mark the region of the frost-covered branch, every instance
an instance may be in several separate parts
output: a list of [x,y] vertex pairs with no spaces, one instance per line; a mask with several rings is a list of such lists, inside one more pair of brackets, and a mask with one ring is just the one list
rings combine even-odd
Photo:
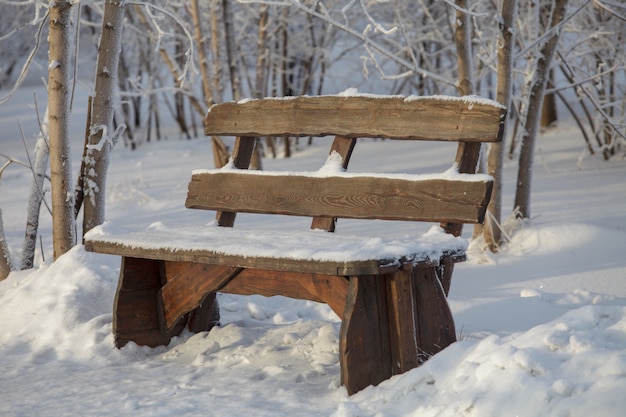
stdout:
[[[574,71],[558,50],[557,53],[560,58],[563,64],[568,70],[572,78],[578,86],[578,91],[582,92],[596,109],[605,123],[611,127],[616,134],[620,137],[622,141],[626,141],[626,135],[624,132],[620,131],[619,126],[615,124],[610,116],[605,112],[603,107],[593,96],[587,89],[584,84],[579,83],[575,80]],[[604,146],[607,147],[611,146],[611,143]]]
[[460,12],[469,17],[483,17],[489,15],[486,13],[479,13],[473,12],[467,8],[465,7],[460,6],[458,3],[451,0],[443,0],[446,4],[455,10],[455,11]]
[[20,87],[25,79],[31,64],[34,58],[39,50],[41,39],[41,35],[46,22],[49,15],[48,12],[40,22],[35,36],[35,44],[31,50],[21,70],[20,74],[13,87],[11,91],[5,96],[0,98],[0,105],[1,105],[9,101],[11,98]]
[[[573,83],[557,87],[546,89],[546,94],[551,94],[560,91],[571,89],[575,89],[583,85],[588,83],[597,81],[604,76],[614,72],[617,68],[623,67],[623,63],[621,64],[617,63],[609,69],[595,74],[582,80],[577,80]],[[566,65],[565,59],[559,51],[558,54],[563,61]]]
[[549,28],[544,34],[536,39],[531,43],[517,53],[513,58],[516,59],[522,57],[528,53],[538,45],[544,44],[546,42],[554,36],[559,36],[562,29],[564,25],[584,10],[585,7],[595,0],[586,0],[583,4],[578,7],[575,11],[565,17],[559,24]]
[[611,3],[599,0],[592,0],[594,5],[612,15],[618,19],[623,21],[626,22],[626,15],[619,14],[619,13],[615,11],[610,7],[606,4],[608,3],[613,7],[620,7],[624,8],[625,13],[626,11],[626,5],[623,4]]
[[2,173],[3,173],[5,169],[13,163],[30,169],[30,165],[12,157],[8,155],[0,153],[0,157],[7,159],[0,169],[0,178],[2,177]]
[[[362,31],[357,30],[349,25],[347,14],[348,9],[352,7],[356,2],[356,0],[351,0],[349,4],[342,9],[343,22],[333,18],[321,2],[315,2],[310,6],[305,5],[299,0],[290,0],[283,2],[277,2],[262,0],[238,0],[242,3],[253,4],[279,4],[285,6],[291,6],[323,21],[340,30],[354,38],[361,41],[373,63],[377,60],[373,52],[379,53],[407,70],[399,76],[392,77],[382,74],[384,78],[388,79],[417,74],[426,78],[452,86],[456,86],[456,81],[425,69],[391,51],[380,43],[370,37],[370,33],[373,27],[375,30],[379,24],[373,25],[371,23]],[[379,73],[381,68],[379,64],[374,64]],[[385,30],[390,33],[396,32],[396,29]]]
[[[386,29],[372,17],[368,11],[366,6],[363,0],[360,0],[361,8],[365,16],[370,23],[370,25],[374,27],[376,31],[378,31],[386,35],[394,34],[397,30],[396,26],[389,28],[391,29]],[[369,24],[367,29],[368,31]]]
[[157,33],[157,37],[155,51],[161,51],[161,39],[166,36],[173,36],[173,34],[163,31],[156,21],[164,19],[151,13],[153,9],[166,15],[175,21],[183,31],[189,42],[189,46],[185,53],[186,61],[182,71],[176,79],[183,85],[189,70],[195,73],[199,73],[195,67],[193,58],[194,54],[194,46],[193,37],[183,22],[179,17],[165,9],[151,3],[130,0],[128,3],[134,5],[143,7],[148,15],[153,26]]

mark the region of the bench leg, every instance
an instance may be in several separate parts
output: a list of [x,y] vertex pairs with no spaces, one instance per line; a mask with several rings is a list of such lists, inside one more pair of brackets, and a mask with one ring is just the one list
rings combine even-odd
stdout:
[[120,276],[113,309],[113,331],[116,345],[119,349],[129,342],[153,347],[161,345],[167,345],[172,337],[180,333],[185,326],[186,322],[182,320],[169,332],[162,331],[158,303],[159,292],[163,283],[162,261],[123,257],[120,272]]
[[391,367],[390,344],[387,310],[384,281],[375,276],[356,276],[350,278],[346,303],[340,333],[340,353],[341,381],[350,395],[370,385],[375,385],[391,376]]
[[350,395],[370,385],[375,385],[395,374],[403,373],[418,366],[430,357],[456,341],[454,322],[436,268],[426,267],[380,276],[367,276],[351,277],[340,333],[340,352],[341,380]]
[[188,328],[192,333],[197,333],[209,330],[219,323],[220,317],[218,302],[215,291],[207,295],[199,306],[189,313],[188,324]]
[[453,274],[455,263],[451,261],[447,262],[443,262],[440,266],[436,268],[437,274],[444,290],[445,295],[448,296],[451,285],[452,274]]
[[[419,342],[420,352],[428,357],[437,353],[456,341],[456,334],[454,320],[447,299],[447,292],[439,278],[437,268],[431,266],[414,270],[416,284],[417,283],[415,295],[417,307],[417,316],[419,332]],[[454,264],[447,264],[446,266],[452,268]]]

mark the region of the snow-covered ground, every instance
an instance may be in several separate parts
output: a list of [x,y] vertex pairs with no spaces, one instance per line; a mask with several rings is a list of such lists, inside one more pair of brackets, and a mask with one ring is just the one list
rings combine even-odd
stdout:
[[[482,252],[473,244],[468,262],[457,266],[449,298],[460,340],[418,368],[349,397],[339,385],[338,348],[338,318],[324,305],[278,297],[220,295],[222,325],[208,333],[180,335],[167,347],[152,349],[130,345],[118,351],[111,334],[111,310],[120,260],[115,257],[88,253],[78,246],[51,264],[50,220],[44,212],[41,229],[45,260],[38,251],[36,270],[14,272],[0,284],[0,415],[5,416],[363,416],[623,416],[626,403],[626,164],[618,158],[608,162],[584,155],[584,143],[575,129],[564,125],[543,135],[539,141],[533,184],[532,221],[511,226],[511,240],[498,255]],[[172,138],[146,145],[133,152],[120,146],[114,150],[109,173],[107,219],[116,222],[147,225],[155,221],[204,224],[212,220],[212,212],[184,209],[186,188],[192,169],[212,167],[211,144],[206,138],[189,141]],[[357,146],[351,169],[405,173],[445,171],[455,151],[447,145],[368,141]],[[0,203],[13,260],[17,263],[24,231],[26,200],[32,174],[13,164],[4,171],[0,183]],[[29,93],[0,108],[0,153],[26,160],[15,118],[20,115],[31,149],[36,126]],[[324,160],[330,140],[319,141],[289,159],[263,160],[266,169],[316,169]],[[74,126],[74,167],[78,164],[85,114],[78,111]],[[511,205],[516,165],[506,161],[505,205]],[[389,234],[408,226],[369,221],[367,233]],[[242,215],[237,221],[259,227],[276,227],[277,221]],[[364,224],[360,222],[342,222],[339,232],[360,233]]]

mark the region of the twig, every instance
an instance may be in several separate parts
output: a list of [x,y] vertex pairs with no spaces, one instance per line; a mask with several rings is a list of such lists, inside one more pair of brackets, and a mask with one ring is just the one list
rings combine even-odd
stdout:
[[45,25],[45,23],[49,15],[49,12],[45,12],[47,13],[41,21],[36,33],[35,38],[36,41],[34,46],[27,58],[23,66],[19,76],[14,85],[12,90],[5,96],[0,98],[0,104],[4,104],[10,100],[15,92],[20,88],[24,80],[32,62],[39,49],[40,42],[41,38],[41,34]]
[[[580,89],[590,101],[596,109],[600,114],[605,123],[609,125],[614,131],[622,140],[626,140],[626,134],[622,133],[618,128],[613,122],[608,114],[604,111],[602,107],[595,99],[587,90],[584,86],[579,84]],[[575,82],[574,73],[571,67],[558,50],[557,53],[561,59],[564,65],[570,72]]]
[[[592,0],[594,5],[599,8],[607,12],[612,15],[618,19],[623,21],[626,22],[626,17],[616,12],[607,6],[602,2],[598,0]],[[613,6],[620,7],[618,3]]]

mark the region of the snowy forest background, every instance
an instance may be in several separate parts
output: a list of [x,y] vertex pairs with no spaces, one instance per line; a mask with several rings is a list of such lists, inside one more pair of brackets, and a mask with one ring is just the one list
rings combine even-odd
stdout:
[[[228,0],[72,1],[0,0],[0,414],[10,416],[232,415],[311,416],[537,416],[621,416],[626,406],[626,241],[624,144],[626,109],[626,6],[620,0],[426,0],[234,1]],[[111,312],[120,259],[85,252],[80,244],[82,232],[106,218],[131,224],[163,221],[208,222],[211,214],[182,208],[190,170],[223,164],[233,139],[202,137],[202,120],[209,104],[246,97],[334,94],[355,88],[363,93],[479,95],[509,104],[504,144],[483,149],[482,167],[502,185],[485,229],[465,227],[464,236],[472,239],[467,263],[458,264],[449,299],[460,340],[418,368],[348,398],[339,385],[337,350],[338,319],[325,305],[281,298],[220,296],[223,324],[209,333],[182,334],[167,347],[148,349],[131,344],[115,350],[111,333]],[[415,159],[428,161],[429,168],[448,169],[453,153],[437,144],[416,150],[401,142],[393,155],[383,156],[377,141],[362,141],[350,168],[416,173]],[[315,140],[286,138],[278,142],[258,141],[256,168],[316,170],[328,151]],[[381,225],[372,233],[388,232]]]
[[[210,104],[245,97],[312,95],[341,92],[348,87],[357,87],[364,93],[431,95],[435,94],[466,95],[476,94],[497,100],[510,108],[506,143],[485,149],[483,168],[497,179],[486,227],[475,231],[494,252],[502,240],[500,224],[512,211],[524,218],[531,218],[530,188],[536,138],[540,128],[547,128],[564,116],[576,122],[589,154],[601,153],[605,159],[623,155],[625,104],[624,40],[626,32],[624,4],[608,0],[503,0],[499,2],[443,1],[255,1],[200,0],[143,2],[59,1],[50,2],[1,0],[0,103],[5,106],[19,87],[40,77],[48,87],[48,98],[37,98],[39,142],[29,163],[3,154],[4,168],[13,163],[30,164],[35,174],[27,224],[19,269],[33,266],[39,211],[43,198],[45,172],[50,160],[50,195],[54,226],[54,259],[79,242],[79,236],[104,220],[106,180],[109,152],[118,141],[130,150],[170,135],[175,125],[178,136],[191,139],[202,135],[202,119]],[[71,147],[67,125],[73,110],[87,107],[85,143],[80,168],[66,164]],[[500,175],[503,158],[519,160],[515,200],[503,207]],[[285,138],[283,143],[259,139],[254,168],[262,168],[262,157],[290,156],[294,150],[295,139]],[[216,136],[213,140],[214,165],[223,165],[229,156],[226,143]],[[73,103],[77,82],[93,86],[87,103]],[[2,277],[12,268],[6,245],[2,245]],[[82,225],[75,225],[82,212]]]

